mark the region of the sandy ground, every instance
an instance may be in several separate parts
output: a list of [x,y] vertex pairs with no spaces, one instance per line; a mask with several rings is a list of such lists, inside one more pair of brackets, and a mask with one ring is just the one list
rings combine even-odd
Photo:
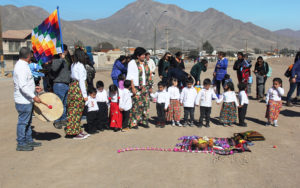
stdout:
[[[299,132],[300,110],[299,106],[288,108],[284,106],[279,119],[279,127],[265,127],[265,105],[251,99],[247,115],[248,128],[235,127],[223,127],[215,125],[216,120],[211,124],[211,128],[182,128],[168,126],[164,129],[156,128],[151,124],[151,129],[132,130],[126,133],[107,131],[91,137],[85,140],[73,140],[65,139],[63,130],[56,130],[51,123],[46,123],[33,119],[34,133],[36,140],[41,141],[43,146],[31,152],[16,152],[16,133],[17,113],[14,106],[13,95],[13,83],[11,79],[1,79],[0,84],[1,97],[0,102],[1,117],[0,122],[0,188],[13,187],[61,187],[65,188],[74,187],[215,187],[299,187],[300,179],[300,153],[299,149],[300,141]],[[187,135],[193,135],[221,137],[230,137],[234,133],[248,130],[255,130],[260,132],[266,137],[266,141],[256,143],[251,147],[252,153],[244,153],[227,156],[215,156],[208,154],[138,151],[118,154],[117,149],[131,147],[144,147],[148,146],[170,148],[175,146],[179,137]],[[283,78],[285,91],[289,89],[288,80],[282,75],[293,59],[270,59],[273,70],[273,77],[278,76]],[[100,79],[105,81],[106,89],[111,82],[110,72],[97,72],[96,80]],[[201,75],[202,80],[207,77],[211,78],[213,68],[215,63],[211,63],[207,72]],[[217,118],[220,111],[220,106],[213,104],[212,117]],[[236,77],[230,64],[228,69],[236,84]],[[151,104],[151,117],[156,116],[155,106]],[[271,78],[267,82],[267,89],[272,85]],[[194,116],[199,119],[199,108]],[[255,88],[254,84],[252,87],[254,96]],[[272,145],[278,146],[275,150]]]

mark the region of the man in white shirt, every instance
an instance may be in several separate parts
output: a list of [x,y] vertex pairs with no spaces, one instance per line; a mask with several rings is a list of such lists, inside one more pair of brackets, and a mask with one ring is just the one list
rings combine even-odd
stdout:
[[13,81],[14,79],[14,94],[15,106],[18,113],[17,134],[17,142],[18,142],[16,150],[19,151],[32,151],[34,146],[35,147],[41,146],[41,143],[34,142],[32,138],[32,134],[31,123],[32,118],[33,102],[41,103],[41,102],[38,96],[36,96],[35,91],[40,93],[41,89],[40,87],[35,87],[34,79],[30,70],[29,66],[31,57],[31,53],[30,49],[26,47],[21,47],[19,54],[19,59],[16,64],[14,68]]

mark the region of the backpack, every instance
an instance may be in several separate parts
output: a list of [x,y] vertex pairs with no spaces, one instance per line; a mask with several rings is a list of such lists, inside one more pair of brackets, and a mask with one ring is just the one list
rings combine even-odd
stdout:
[[289,78],[290,76],[291,78],[293,65],[294,64],[290,65],[286,71],[285,71],[284,75]]

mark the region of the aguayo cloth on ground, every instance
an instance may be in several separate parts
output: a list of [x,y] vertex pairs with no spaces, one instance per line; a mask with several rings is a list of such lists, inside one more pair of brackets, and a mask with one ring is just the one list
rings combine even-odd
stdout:
[[152,147],[136,148],[127,148],[118,150],[118,153],[129,151],[147,150],[156,151],[179,152],[207,153],[213,154],[226,155],[230,155],[235,153],[239,153],[247,151],[249,152],[251,151],[248,146],[254,145],[253,141],[261,141],[265,140],[264,136],[258,132],[254,131],[246,131],[248,132],[236,133],[233,137],[229,138],[222,138],[193,136],[184,136],[178,139],[182,141],[177,144],[175,148],[156,148]]
[[58,54],[63,52],[62,43],[63,45],[62,36],[62,35],[60,27],[60,22],[58,9],[57,9],[47,18],[37,27],[32,30],[31,43],[32,41],[32,47],[36,60],[41,64],[51,61],[54,55]]

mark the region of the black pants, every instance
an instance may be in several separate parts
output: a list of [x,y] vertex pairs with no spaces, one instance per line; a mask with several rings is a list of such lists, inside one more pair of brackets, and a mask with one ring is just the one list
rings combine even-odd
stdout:
[[166,121],[165,112],[165,103],[156,103],[157,116],[158,122],[163,123],[167,122]]
[[193,107],[184,107],[184,122],[186,123],[188,120],[189,115],[190,117],[190,121],[191,123],[194,122],[194,114],[195,108]]
[[225,81],[224,79],[222,80],[215,80],[216,87],[217,89],[217,93],[215,94],[220,94],[221,84],[224,85]]
[[205,117],[206,123],[207,124],[209,124],[210,121],[211,107],[208,107],[200,106],[200,121],[199,119],[200,124],[203,124],[203,120]]
[[96,132],[97,128],[99,124],[99,120],[98,111],[89,111],[91,112],[87,112],[87,131],[88,133],[92,133]]
[[129,122],[130,110],[126,111],[122,111],[123,118],[122,123],[122,129],[129,128]]
[[244,125],[245,122],[244,122],[247,110],[248,104],[244,104],[241,108],[238,108],[238,112],[239,122],[240,125]]
[[108,107],[106,102],[97,102],[97,104],[99,108],[98,115],[99,119],[99,123],[97,128],[98,130],[109,129],[109,125],[107,124],[109,124],[108,115]]

